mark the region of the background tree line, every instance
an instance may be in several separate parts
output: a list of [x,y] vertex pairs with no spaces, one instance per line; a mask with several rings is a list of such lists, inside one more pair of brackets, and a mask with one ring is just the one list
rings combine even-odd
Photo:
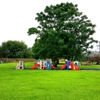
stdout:
[[14,41],[10,40],[6,42],[3,42],[1,46],[0,47],[0,58],[31,58],[32,56],[32,49],[27,47],[27,46],[24,42],[20,41],[22,42],[18,41]]

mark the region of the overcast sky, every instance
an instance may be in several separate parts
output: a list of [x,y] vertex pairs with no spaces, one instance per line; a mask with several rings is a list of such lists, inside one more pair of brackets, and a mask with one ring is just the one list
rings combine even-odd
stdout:
[[79,11],[83,12],[83,14],[87,15],[89,20],[91,20],[93,24],[96,24],[96,29],[95,27],[96,33],[93,35],[95,40],[100,40],[100,35],[99,37],[100,29],[100,13],[99,15],[100,5],[99,0],[0,0],[0,44],[5,41],[12,40],[24,41],[28,46],[29,47],[31,47],[33,44],[36,37],[35,35],[28,36],[27,33],[28,29],[31,27],[37,27],[38,24],[36,20],[35,21],[36,13],[42,11],[43,11],[46,6],[48,5],[48,6],[52,4],[53,5],[58,4],[64,2],[64,3],[68,2],[72,2],[74,4],[78,4]]

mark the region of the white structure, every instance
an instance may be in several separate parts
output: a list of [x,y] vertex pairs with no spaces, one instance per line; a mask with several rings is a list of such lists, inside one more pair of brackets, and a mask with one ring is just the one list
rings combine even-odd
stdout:
[[19,61],[19,63],[16,67],[16,69],[24,69],[25,68],[24,63],[23,61]]
[[43,66],[45,66],[46,61],[40,61],[40,69],[43,69]]

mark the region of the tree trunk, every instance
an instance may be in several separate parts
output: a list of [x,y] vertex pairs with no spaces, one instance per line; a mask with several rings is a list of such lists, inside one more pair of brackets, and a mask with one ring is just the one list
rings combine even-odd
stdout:
[[59,58],[57,58],[57,64],[59,64]]
[[52,59],[52,63],[56,68],[58,63],[59,65],[59,59]]

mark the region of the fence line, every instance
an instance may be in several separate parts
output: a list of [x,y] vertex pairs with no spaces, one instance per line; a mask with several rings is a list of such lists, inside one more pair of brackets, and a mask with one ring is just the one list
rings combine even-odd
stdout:
[[0,61],[2,61],[6,63],[7,62],[17,62],[21,61],[28,62],[36,62],[36,59],[32,58],[0,58]]

